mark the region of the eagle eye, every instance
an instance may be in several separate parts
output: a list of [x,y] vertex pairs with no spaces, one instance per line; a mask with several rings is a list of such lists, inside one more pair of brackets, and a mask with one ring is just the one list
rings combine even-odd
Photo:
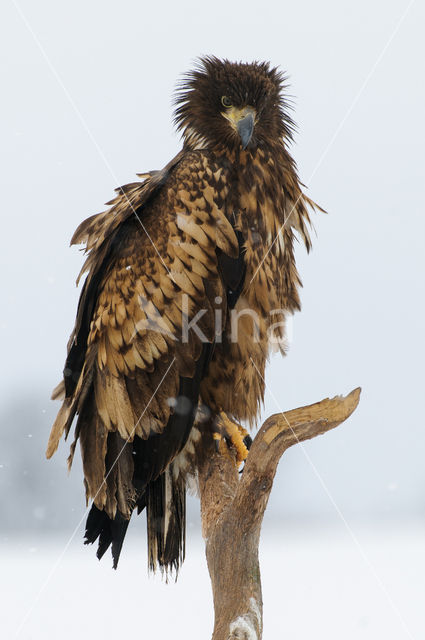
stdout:
[[221,101],[222,105],[226,108],[228,108],[232,107],[232,100],[227,96],[222,96]]

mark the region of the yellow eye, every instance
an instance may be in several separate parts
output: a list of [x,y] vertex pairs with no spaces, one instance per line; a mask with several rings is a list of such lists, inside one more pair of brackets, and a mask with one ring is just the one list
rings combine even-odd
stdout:
[[230,98],[227,96],[222,96],[221,101],[222,105],[226,108],[230,108],[232,106],[232,102]]

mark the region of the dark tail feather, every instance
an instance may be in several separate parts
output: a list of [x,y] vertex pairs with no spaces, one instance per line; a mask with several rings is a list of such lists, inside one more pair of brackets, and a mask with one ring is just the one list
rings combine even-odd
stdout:
[[114,520],[110,519],[106,512],[99,509],[93,504],[89,513],[86,524],[85,537],[85,544],[94,543],[99,538],[97,554],[99,561],[111,544],[112,545],[113,567],[115,570],[117,567],[124,539],[128,528],[129,520],[125,519],[118,511]]
[[[180,478],[176,480],[173,476],[173,465],[171,464],[158,478],[147,485],[146,492],[142,494],[137,503],[139,513],[146,505],[147,517],[148,547],[149,567],[152,572],[159,567],[161,571],[167,573],[176,571],[176,576],[185,556],[186,500],[186,491],[184,479]],[[113,566],[116,570],[129,522],[118,511],[114,519],[110,519],[106,512],[99,509],[93,504],[87,518],[85,534],[85,544],[91,544],[98,540],[97,558],[101,559],[111,544],[112,546]]]
[[158,568],[167,574],[174,570],[177,578],[178,571],[185,557],[186,500],[185,480],[173,478],[173,465],[171,464],[164,473],[147,486],[147,522],[149,567],[152,572]]

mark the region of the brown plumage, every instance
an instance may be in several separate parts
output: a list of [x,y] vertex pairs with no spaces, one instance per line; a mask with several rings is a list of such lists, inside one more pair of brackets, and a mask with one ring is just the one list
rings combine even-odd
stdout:
[[[71,244],[85,243],[88,256],[81,274],[88,272],[80,297],[75,328],[70,338],[63,381],[53,393],[64,400],[52,429],[46,456],[51,456],[77,416],[69,462],[71,466],[77,439],[81,444],[87,499],[93,501],[86,528],[86,543],[99,539],[99,558],[111,543],[115,567],[133,508],[147,508],[150,567],[177,568],[184,557],[185,486],[187,473],[196,473],[195,445],[204,430],[215,423],[221,410],[237,421],[254,422],[264,394],[263,374],[268,353],[276,342],[284,352],[284,315],[300,308],[298,291],[300,283],[294,260],[294,231],[310,249],[308,208],[317,206],[302,192],[295,165],[287,149],[293,127],[284,98],[284,78],[266,63],[239,64],[208,57],[183,81],[177,94],[175,120],[184,142],[182,151],[161,171],[140,175],[143,180],[120,187],[108,210],[85,220],[75,232]],[[231,314],[239,316],[237,336]],[[187,325],[196,318],[196,327]]]

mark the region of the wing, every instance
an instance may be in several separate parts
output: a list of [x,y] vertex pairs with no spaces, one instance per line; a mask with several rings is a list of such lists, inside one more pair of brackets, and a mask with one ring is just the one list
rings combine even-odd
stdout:
[[[71,465],[77,440],[80,438],[87,496],[113,519],[118,511],[127,519],[144,487],[161,473],[184,445],[193,421],[201,381],[209,358],[214,337],[214,302],[219,295],[226,303],[229,294],[222,276],[224,256],[235,259],[239,256],[238,239],[227,217],[227,189],[225,169],[214,165],[206,155],[199,152],[186,152],[160,174],[151,174],[145,182],[122,187],[110,210],[88,219],[77,230],[72,242],[85,242],[88,255],[84,268],[88,273],[81,295],[75,327],[69,343],[63,382],[57,392],[65,391],[64,401],[52,429],[47,451],[48,458],[54,453],[63,434],[67,436],[74,418],[78,415],[69,461]],[[184,319],[199,318],[194,330]]]

